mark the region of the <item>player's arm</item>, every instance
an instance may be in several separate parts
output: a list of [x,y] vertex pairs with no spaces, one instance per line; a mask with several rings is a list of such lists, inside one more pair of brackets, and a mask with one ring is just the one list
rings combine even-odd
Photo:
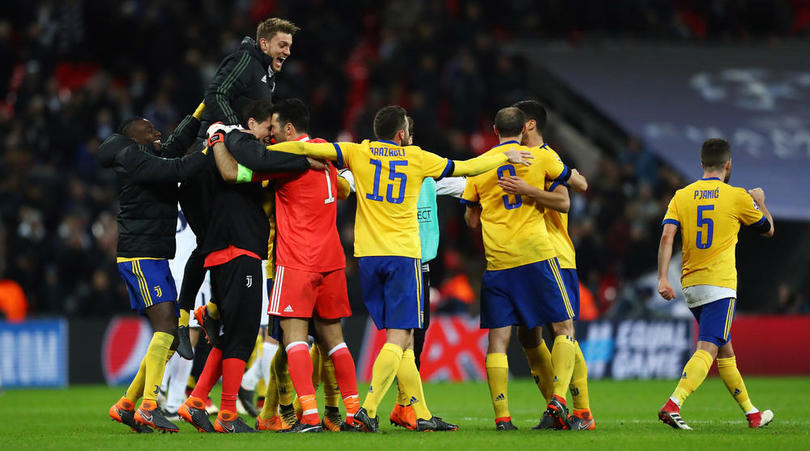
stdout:
[[211,110],[211,117],[217,121],[222,121],[227,125],[236,125],[240,123],[238,115],[231,102],[235,93],[245,89],[246,83],[245,79],[249,76],[248,71],[250,56],[247,51],[239,51],[230,55],[222,62],[213,79],[206,89],[204,102],[207,108]]
[[550,191],[544,190],[529,184],[524,180],[516,176],[508,176],[498,180],[498,184],[507,194],[524,196],[532,200],[538,205],[558,211],[562,213],[568,213],[570,206],[570,198],[567,187],[560,183],[551,184]]
[[464,217],[467,226],[471,228],[475,228],[479,227],[481,223],[480,220],[482,209],[480,205],[476,205],[468,204],[466,207]]
[[571,173],[567,183],[571,188],[580,193],[584,193],[588,188],[588,184],[586,179],[583,175],[579,173],[577,169],[571,169]]
[[161,146],[161,156],[168,158],[173,158],[182,157],[190,146],[194,143],[200,126],[200,118],[205,106],[203,101],[197,108],[193,114],[186,116],[168,138]]
[[246,132],[235,130],[225,134],[224,145],[238,163],[251,171],[265,173],[291,172],[317,168],[324,169],[322,165],[318,166],[313,160],[308,159],[304,156],[285,152],[269,152],[265,146]]
[[137,183],[155,183],[184,182],[204,168],[209,152],[197,151],[182,158],[164,158],[153,155],[145,151],[137,144],[133,143],[118,153],[115,159],[117,164]]
[[436,195],[448,195],[457,198],[461,198],[466,185],[466,178],[462,177],[446,177],[436,181]]
[[348,198],[354,190],[352,185],[342,174],[338,174],[336,178],[337,184],[337,198],[340,200],[344,200]]
[[658,291],[661,296],[668,301],[676,297],[674,290],[668,279],[668,270],[672,255],[672,248],[674,241],[675,234],[677,233],[678,227],[669,223],[664,225],[658,252]]
[[439,175],[439,178],[449,175],[458,176],[474,176],[495,168],[500,165],[507,163],[520,164],[527,166],[531,165],[530,160],[534,158],[530,152],[526,151],[509,150],[502,153],[490,153],[466,160],[448,160],[447,168],[450,168],[450,172]]
[[677,212],[677,208],[674,197],[670,202],[663,223],[663,229],[658,252],[658,291],[661,296],[668,301],[676,297],[674,289],[668,279],[668,272],[672,254],[672,249],[675,236],[680,227],[680,223]]
[[754,189],[747,191],[763,215],[762,219],[751,225],[753,227],[763,236],[769,238],[774,236],[774,224],[773,219],[765,203],[765,198],[764,191],[760,188],[754,188]]

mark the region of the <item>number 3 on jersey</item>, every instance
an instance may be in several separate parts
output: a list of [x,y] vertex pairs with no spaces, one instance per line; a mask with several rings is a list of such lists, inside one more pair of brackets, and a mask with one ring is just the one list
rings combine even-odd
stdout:
[[[713,219],[704,216],[705,212],[714,210],[714,205],[702,205],[697,207],[697,227],[702,228],[705,224],[706,228],[704,236],[702,230],[698,230],[696,236],[696,247],[699,249],[707,249],[711,247],[713,235]],[[705,237],[705,243],[703,239]]]
[[[509,210],[519,208],[522,204],[522,197],[519,195],[515,195],[515,201],[510,203],[509,195],[503,195],[502,197],[505,209]],[[516,171],[513,165],[505,165],[497,168],[497,173],[498,179],[502,179],[504,177],[504,173],[507,172],[511,176],[516,176]]]
[[[408,161],[400,160],[391,160],[389,163],[389,179],[391,182],[387,186],[385,199],[390,203],[398,204],[403,202],[405,194],[405,190],[407,181],[407,175],[400,172],[396,172],[397,166],[408,166]],[[370,159],[370,162],[375,168],[374,180],[372,193],[367,193],[366,197],[371,200],[382,202],[383,198],[380,194],[380,181],[382,169],[382,161],[377,159]],[[394,195],[395,184],[399,180],[399,188],[396,198]]]

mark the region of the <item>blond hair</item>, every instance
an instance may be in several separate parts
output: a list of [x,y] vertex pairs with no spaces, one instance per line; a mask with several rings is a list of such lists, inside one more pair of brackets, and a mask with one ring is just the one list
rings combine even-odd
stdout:
[[257,26],[256,41],[258,41],[263,38],[269,41],[278,32],[291,34],[291,35],[300,30],[300,28],[290,21],[279,18],[268,18],[262,22]]

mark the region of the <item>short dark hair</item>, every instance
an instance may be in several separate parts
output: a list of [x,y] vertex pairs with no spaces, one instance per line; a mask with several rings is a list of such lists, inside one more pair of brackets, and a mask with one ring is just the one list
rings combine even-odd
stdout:
[[142,117],[136,117],[138,116],[127,119],[123,122],[118,129],[118,133],[132,139],[131,133],[131,129],[132,125],[136,122],[145,119]]
[[304,102],[296,98],[288,98],[276,103],[273,108],[273,113],[277,113],[279,117],[279,123],[283,126],[287,123],[291,123],[298,133],[304,133],[308,131],[310,118],[308,110]]
[[249,118],[253,118],[256,122],[263,122],[272,116],[274,106],[271,100],[253,100],[244,106],[242,110],[242,125],[247,127]]
[[523,130],[526,120],[526,116],[520,108],[512,107],[506,107],[498,111],[495,117],[495,127],[499,135],[502,136],[510,137],[519,135]]
[[414,125],[415,123],[413,117],[407,115],[409,137],[414,135]]
[[548,114],[546,108],[539,101],[530,99],[528,100],[523,100],[516,103],[512,106],[520,109],[526,116],[526,120],[536,120],[536,127],[539,132],[542,132],[547,122]]
[[724,166],[731,158],[731,152],[729,143],[725,139],[717,138],[710,138],[703,143],[700,154],[701,156],[701,162],[704,168],[710,170],[721,170]]
[[270,40],[274,37],[277,32],[288,33],[292,35],[301,29],[290,21],[279,18],[268,18],[262,22],[257,26],[256,41],[257,42],[262,38]]
[[377,139],[392,139],[399,130],[404,130],[406,126],[406,110],[400,106],[396,105],[389,105],[378,110],[374,117],[373,126],[374,133]]

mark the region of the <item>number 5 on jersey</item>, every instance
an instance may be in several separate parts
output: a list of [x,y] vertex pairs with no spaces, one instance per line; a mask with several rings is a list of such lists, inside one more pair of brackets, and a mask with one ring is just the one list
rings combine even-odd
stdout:
[[[405,191],[407,180],[407,175],[396,171],[397,167],[408,165],[408,161],[400,160],[390,160],[388,166],[390,183],[387,186],[385,199],[390,203],[398,204],[403,202],[405,195]],[[383,197],[380,194],[380,181],[382,169],[382,161],[377,159],[370,159],[370,163],[375,167],[375,171],[373,189],[371,193],[367,193],[366,197],[371,200],[378,201],[383,201]],[[399,189],[396,197],[394,197],[395,184],[399,180]]]
[[[704,216],[705,212],[714,210],[714,205],[702,205],[697,207],[697,227],[701,228],[706,225],[705,236],[702,230],[698,230],[696,236],[696,247],[699,249],[707,249],[711,247],[713,235],[713,228],[714,224],[712,219]],[[705,242],[702,240],[705,237]]]

